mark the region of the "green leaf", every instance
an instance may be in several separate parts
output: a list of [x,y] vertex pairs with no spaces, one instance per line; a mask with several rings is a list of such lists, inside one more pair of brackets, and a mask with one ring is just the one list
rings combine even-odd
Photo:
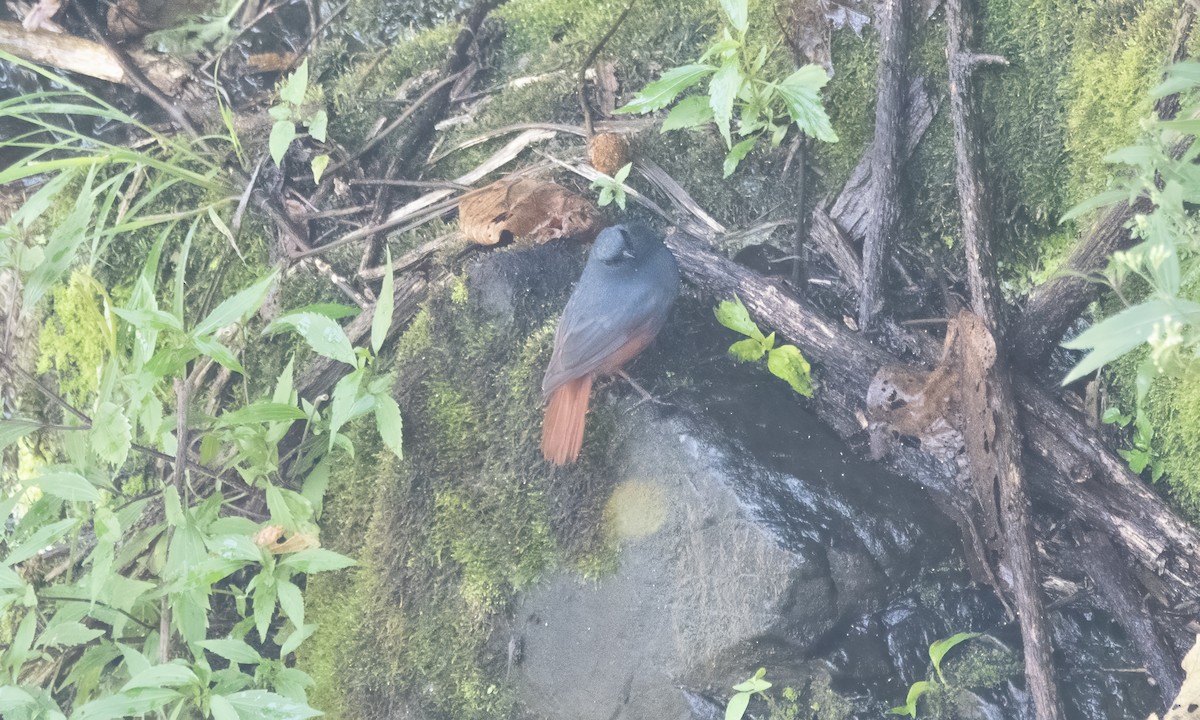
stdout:
[[260,640],[265,642],[267,631],[273,618],[277,598],[276,585],[261,581],[265,576],[260,574],[257,579],[261,580],[254,590],[253,599],[253,618]]
[[[314,113],[307,123],[307,128],[310,136],[315,140],[322,143],[326,142],[326,133],[328,121],[328,116],[325,110],[321,109]],[[328,156],[326,156],[326,162],[328,162]]]
[[738,692],[731,697],[726,707],[725,715],[724,716],[725,720],[740,720],[743,718],[749,703],[751,693],[747,692]]
[[78,521],[74,518],[68,518],[42,527],[33,533],[23,542],[11,551],[9,555],[2,560],[3,564],[11,566],[28,559],[64,537],[77,525]]
[[71,647],[88,643],[92,640],[105,634],[105,630],[94,628],[89,628],[78,622],[65,622],[50,627],[39,637],[36,646],[41,647]]
[[236,710],[240,720],[303,720],[321,715],[319,711],[313,709],[307,705],[284,697],[278,694],[263,690],[248,690],[224,696]]
[[632,162],[625,164],[617,171],[613,177],[615,184],[620,185],[624,183],[628,177],[632,167]]
[[644,113],[661,109],[667,106],[682,92],[716,71],[714,66],[703,64],[692,64],[674,68],[666,72],[657,80],[649,84],[629,103],[614,111],[618,113]]
[[269,137],[269,150],[272,158],[276,165],[280,166],[285,155],[292,142],[297,136],[296,126],[291,120],[279,120],[273,124]]
[[300,589],[293,582],[282,580],[277,583],[277,591],[280,608],[285,616],[296,626],[300,626],[304,624],[305,609],[303,596]]
[[315,303],[290,310],[288,314],[295,314],[307,312],[319,314],[334,320],[356,316],[360,313],[362,309],[356,306],[338,303]]
[[125,463],[132,443],[132,425],[120,407],[111,402],[103,402],[98,407],[94,415],[89,435],[93,451],[102,460],[113,466],[119,467]]
[[304,412],[294,405],[267,401],[263,400],[231,412],[224,413],[217,418],[215,427],[221,428],[269,422],[306,419]]
[[961,632],[955,634],[948,638],[936,641],[929,646],[929,654],[934,667],[939,679],[944,683],[946,682],[941,669],[941,662],[944,657],[951,649],[964,642],[981,636],[981,633],[969,632]]
[[184,330],[182,322],[170,313],[155,309],[144,309],[114,308],[113,312],[135,328],[142,331],[149,330],[173,330],[181,332]]
[[754,338],[748,338],[732,344],[729,348],[728,353],[740,361],[747,362],[758,361],[768,349],[764,346],[764,342]]
[[912,684],[908,693],[905,706],[896,707],[889,710],[887,714],[896,715],[906,715],[912,718],[916,718],[917,710],[916,708],[919,698],[932,688],[932,684],[927,681],[920,681]]
[[1066,385],[1081,377],[1118,358],[1147,341],[1157,325],[1170,316],[1189,325],[1200,318],[1200,304],[1180,299],[1163,299],[1159,298],[1132,306],[1094,325],[1072,340],[1062,343],[1063,347],[1071,349],[1092,349],[1069,373],[1061,383]]
[[314,573],[337,570],[356,565],[356,561],[351,558],[323,548],[313,548],[290,555],[279,564],[290,567],[305,573]]
[[210,710],[213,720],[241,720],[237,711],[225,696],[215,694],[210,696]]
[[714,311],[718,322],[725,327],[746,336],[761,340],[765,337],[750,317],[745,307],[739,298],[735,295],[733,300],[722,301]]
[[173,527],[181,524],[184,519],[181,502],[178,491],[173,485],[168,485],[163,489],[164,507],[165,515],[168,525]]
[[838,137],[832,128],[829,118],[824,109],[819,93],[820,89],[828,82],[828,74],[821,66],[810,64],[801,68],[773,88],[783,101],[791,118],[804,133],[826,142],[838,142]]
[[72,720],[114,720],[150,714],[181,696],[177,691],[163,688],[141,688],[101,698],[88,703],[77,709],[72,716]]
[[757,140],[757,137],[751,137],[736,144],[728,153],[725,159],[723,167],[724,177],[727,178],[734,172],[741,161],[753,148]]
[[211,336],[202,336],[191,339],[193,344],[200,353],[209,357],[225,368],[238,373],[245,374],[244,370],[231,350]]
[[257,650],[242,640],[230,638],[204,640],[196,643],[201,647],[221,657],[234,663],[245,664],[259,664],[264,660]]
[[730,24],[740,33],[745,33],[748,27],[748,4],[747,0],[720,0],[720,5],[723,13]]
[[41,424],[35,421],[23,419],[9,419],[7,420],[0,420],[0,452],[1,452],[24,436],[41,427]]
[[193,337],[200,337],[249,317],[258,311],[276,279],[276,272],[273,271],[257,282],[228,298],[211,311],[204,319],[193,328],[192,333]]
[[1059,220],[1059,225],[1080,217],[1100,208],[1109,206],[1129,199],[1129,190],[1110,190],[1093,196],[1079,203],[1066,212]]
[[296,331],[315,352],[326,357],[356,366],[356,357],[352,346],[342,327],[335,321],[323,315],[311,312],[300,312],[283,315],[271,323],[263,332],[267,334],[287,329]]
[[693,128],[703,125],[713,120],[713,113],[706,95],[696,95],[685,98],[676,104],[662,123],[660,131],[664,133],[671,130]]
[[354,419],[360,385],[365,371],[360,368],[341,378],[335,386],[331,398],[329,426],[329,446],[332,450],[334,439],[338,430],[347,422]]
[[386,247],[385,256],[387,271],[383,278],[380,292],[375,307],[372,319],[371,334],[371,347],[373,353],[378,354],[391,326],[394,312],[394,282],[390,249]]
[[1187,91],[1200,84],[1200,64],[1193,61],[1184,61],[1171,66],[1167,71],[1167,79],[1151,91],[1151,97],[1158,98]]
[[45,493],[71,501],[80,501],[95,502],[100,499],[100,494],[97,488],[89,481],[77,473],[69,471],[45,472],[37,478],[33,484]]
[[402,417],[397,401],[389,395],[381,394],[375,395],[375,418],[378,432],[386,447],[394,453],[398,459],[403,459],[402,440]]
[[178,660],[164,664],[153,666],[142,671],[133,676],[122,688],[121,692],[142,688],[177,687],[183,685],[198,683],[199,681],[195,673],[188,667]]
[[813,389],[811,384],[810,365],[797,347],[790,345],[783,345],[770,350],[768,354],[768,369],[771,373],[784,380],[791,386],[794,391],[806,397],[812,397]]
[[92,191],[92,183],[98,167],[94,164],[78,193],[73,210],[55,224],[44,249],[44,260],[25,280],[23,307],[25,311],[31,312],[43,296],[59,279],[75,258],[79,246],[86,235],[95,207],[95,197]]
[[714,117],[714,121],[726,143],[727,148],[731,147],[730,125],[732,118],[734,102],[744,81],[736,58],[725,62],[713,76],[709,85],[709,101]]
[[300,105],[303,101],[307,91],[309,74],[307,57],[301,64],[284,82],[279,93],[280,99],[293,105]]
[[310,163],[310,167],[313,177],[313,182],[318,185],[330,161],[330,155],[322,153],[313,157]]
[[283,643],[280,650],[280,657],[285,658],[294,651],[307,639],[314,633],[318,626],[315,624],[307,624],[296,628]]
[[0,686],[0,713],[14,713],[21,708],[36,704],[36,699],[21,687],[11,686]]

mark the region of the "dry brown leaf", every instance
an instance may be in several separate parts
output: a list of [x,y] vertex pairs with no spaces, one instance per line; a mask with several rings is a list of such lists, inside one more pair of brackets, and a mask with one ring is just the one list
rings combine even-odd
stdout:
[[320,542],[316,537],[300,533],[293,535],[285,540],[280,541],[284,534],[283,526],[271,525],[265,527],[252,537],[254,543],[274,554],[279,554],[295,552],[320,546]]
[[[1181,662],[1181,666],[1186,674],[1185,679],[1175,700],[1164,716],[1163,720],[1195,720],[1200,717],[1200,635],[1197,641]],[[1157,715],[1152,715],[1150,720],[1157,720]]]
[[464,197],[459,206],[460,230],[468,240],[483,245],[507,244],[518,239],[537,244],[564,237],[578,237],[591,238],[599,229],[600,219],[598,211],[589,201],[554,183],[526,178],[509,178],[498,181]]

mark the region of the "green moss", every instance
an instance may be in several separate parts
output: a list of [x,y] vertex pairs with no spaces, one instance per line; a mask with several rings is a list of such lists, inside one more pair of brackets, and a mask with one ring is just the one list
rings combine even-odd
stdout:
[[1147,92],[1161,80],[1162,71],[1169,57],[1176,4],[1170,0],[1109,0],[1098,3],[1094,11],[1084,15],[1075,34],[1071,69],[1065,84],[1072,103],[1066,119],[1067,143],[1074,195],[1079,199],[1104,189],[1111,171],[1102,159],[1108,153],[1132,142],[1140,132],[1142,120],[1150,115],[1152,103]]
[[784,687],[779,693],[779,697],[769,696],[770,720],[845,720],[851,717],[856,709],[851,702],[834,691],[830,686],[830,676],[826,673],[817,673],[801,691],[791,687]]
[[76,406],[87,406],[99,383],[99,373],[111,348],[114,330],[110,321],[105,317],[107,296],[103,288],[84,270],[75,270],[67,285],[56,288],[53,292],[53,309],[41,328],[39,343],[40,353],[36,369],[39,374],[55,370],[60,391],[64,398]]

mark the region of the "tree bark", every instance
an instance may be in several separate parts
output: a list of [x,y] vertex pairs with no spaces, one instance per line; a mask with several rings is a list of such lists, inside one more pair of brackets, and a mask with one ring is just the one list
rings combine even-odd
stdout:
[[871,153],[871,202],[872,210],[863,248],[862,280],[859,294],[858,323],[864,332],[873,329],[883,305],[885,289],[884,269],[890,248],[898,233],[900,217],[900,200],[899,167],[902,160],[905,98],[904,65],[908,41],[907,0],[884,0],[879,9],[877,20],[880,32],[880,53],[875,114],[875,131]]
[[1057,720],[1063,714],[1054,678],[1053,649],[1046,623],[1029,512],[1022,455],[1022,435],[1017,416],[1000,321],[1001,300],[991,249],[991,227],[972,83],[973,69],[979,62],[972,49],[973,10],[966,0],[945,0],[950,98],[956,160],[956,184],[959,197],[971,306],[982,325],[975,334],[983,337],[964,344],[965,383],[963,410],[967,455],[977,502],[994,513],[1003,546],[1001,551],[1009,570],[1011,588],[1019,617],[1025,657],[1025,675],[1038,719]]

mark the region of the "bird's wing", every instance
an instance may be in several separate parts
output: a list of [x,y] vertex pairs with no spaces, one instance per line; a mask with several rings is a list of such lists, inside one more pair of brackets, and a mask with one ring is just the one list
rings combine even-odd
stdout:
[[639,340],[647,345],[665,320],[664,303],[657,290],[639,293],[634,293],[635,297],[613,298],[605,308],[590,308],[585,312],[573,303],[568,303],[556,334],[554,350],[543,381],[543,392],[548,394],[567,381],[595,372],[603,367],[607,361],[629,344]]

